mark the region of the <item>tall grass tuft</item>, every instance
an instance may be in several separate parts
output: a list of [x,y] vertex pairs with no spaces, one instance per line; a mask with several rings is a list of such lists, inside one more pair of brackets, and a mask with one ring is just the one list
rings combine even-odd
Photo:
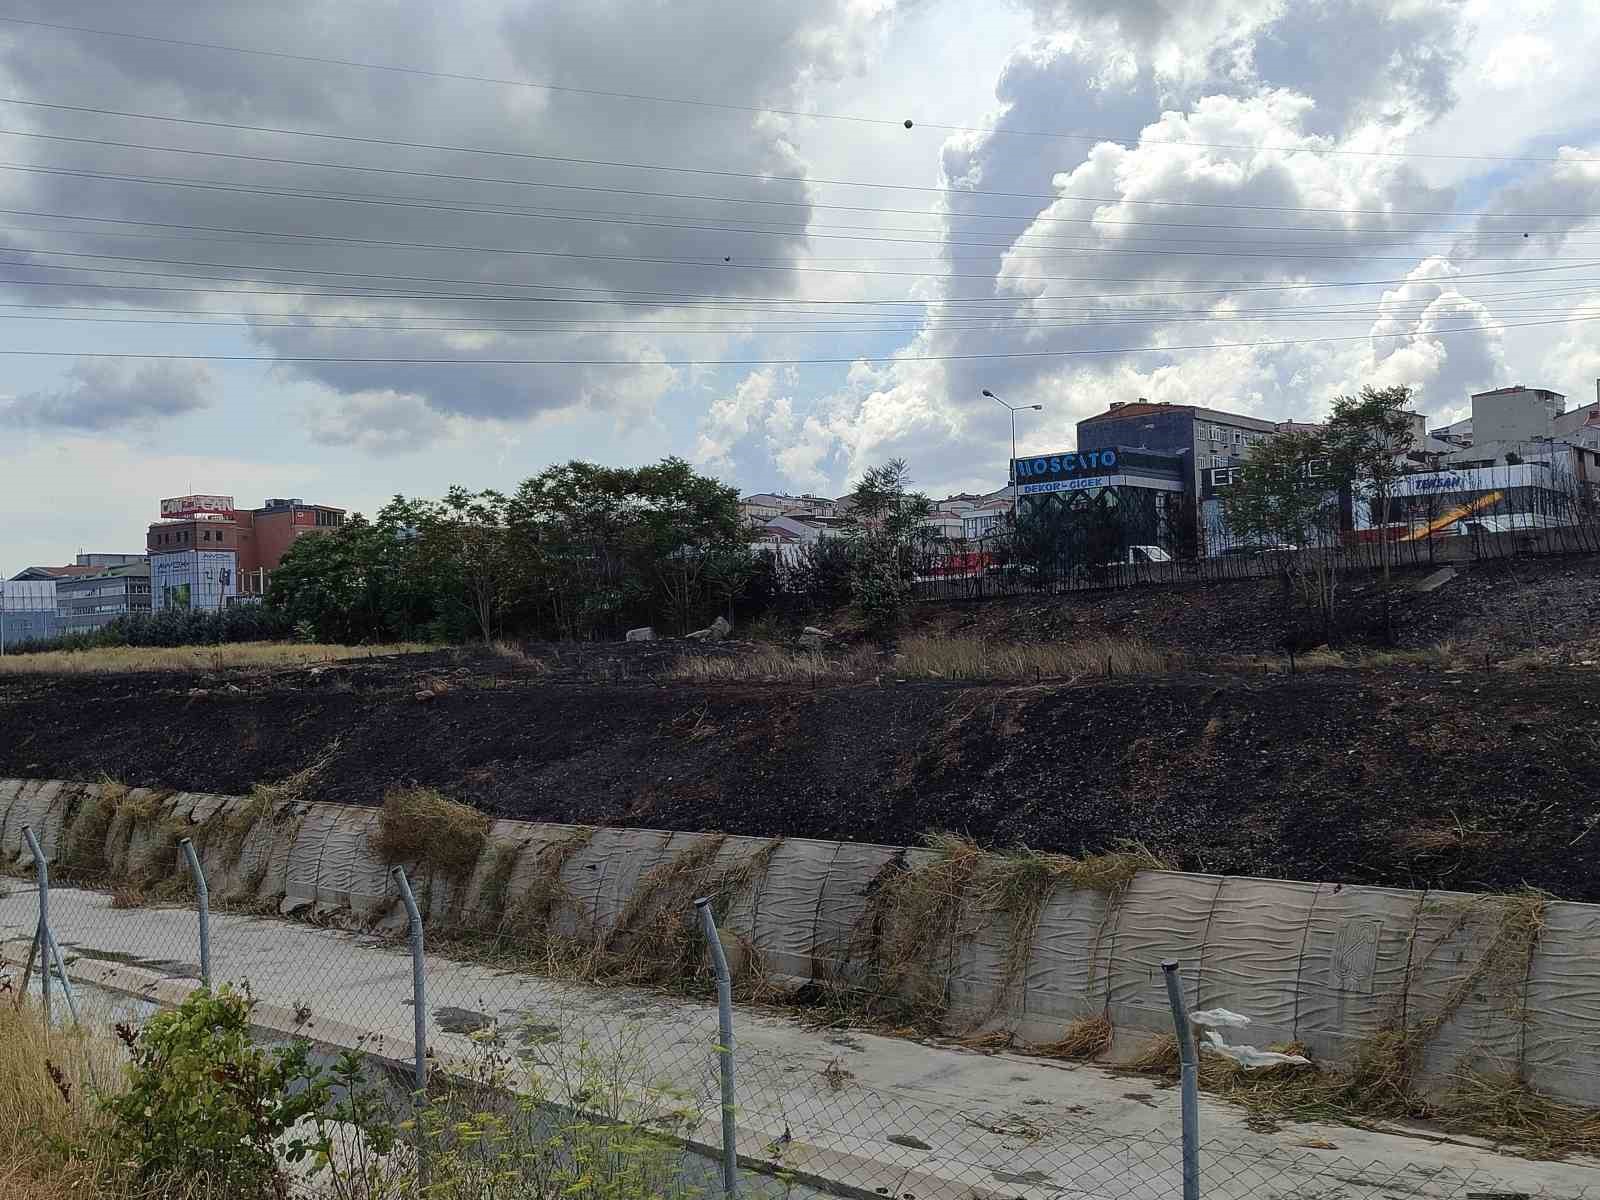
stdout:
[[228,670],[307,666],[337,661],[426,652],[438,647],[420,643],[361,646],[320,645],[292,643],[232,643],[219,645],[184,647],[113,647],[74,651],[55,651],[0,657],[0,675],[67,675],[122,674],[144,672],[173,672],[198,674]]

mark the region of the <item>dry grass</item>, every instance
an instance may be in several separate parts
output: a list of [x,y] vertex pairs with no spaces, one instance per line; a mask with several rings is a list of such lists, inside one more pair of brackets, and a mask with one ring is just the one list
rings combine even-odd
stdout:
[[[1254,1121],[1270,1126],[1277,1121],[1316,1121],[1368,1126],[1376,1119],[1402,1118],[1428,1121],[1454,1133],[1483,1138],[1536,1157],[1600,1153],[1600,1111],[1569,1104],[1537,1093],[1512,1075],[1467,1071],[1455,1077],[1447,1093],[1432,1103],[1405,1091],[1390,1067],[1402,1053],[1401,1041],[1392,1031],[1375,1036],[1359,1049],[1352,1070],[1286,1065],[1250,1071],[1199,1045],[1199,1087],[1248,1110]],[[1176,1078],[1180,1069],[1177,1041],[1173,1033],[1153,1037],[1133,1057],[1117,1065],[1123,1069]],[[1304,1045],[1290,1044],[1270,1048],[1307,1056]]]
[[137,795],[120,785],[112,784],[109,792],[103,787],[102,798],[111,800],[113,810],[106,837],[108,869],[115,875],[126,878],[131,868],[131,847],[133,835],[139,825],[156,820],[164,813],[166,801],[174,793],[149,791]]
[[330,740],[309,764],[276,783],[262,783],[254,785],[244,803],[223,815],[215,828],[206,830],[206,836],[216,836],[225,862],[230,866],[239,863],[250,832],[262,821],[271,817],[283,806],[300,803],[306,800],[312,784],[337,754],[340,746],[340,738]]
[[[1496,1003],[1508,1016],[1523,1019],[1523,990],[1533,952],[1543,925],[1546,897],[1533,892],[1502,896],[1479,896],[1449,908],[1452,918],[1424,959],[1458,944],[1455,935],[1473,925],[1488,939],[1478,960],[1432,1011],[1399,1016],[1356,1048],[1348,1070],[1286,1065],[1251,1072],[1200,1045],[1200,1087],[1247,1108],[1258,1120],[1333,1121],[1362,1125],[1376,1118],[1426,1119],[1454,1132],[1480,1137],[1538,1156],[1600,1153],[1600,1113],[1541,1095],[1513,1075],[1467,1069],[1455,1077],[1445,1096],[1432,1101],[1414,1091],[1414,1076],[1428,1044],[1468,999]],[[1166,1033],[1150,1040],[1120,1067],[1176,1077],[1179,1061],[1176,1036]],[[1306,1056],[1303,1045],[1270,1048]]]
[[[886,679],[936,679],[966,682],[1060,682],[1112,676],[1171,674],[1196,669],[1196,663],[1186,652],[1164,649],[1137,638],[1091,637],[1079,641],[1052,643],[991,642],[973,638],[914,635],[902,640],[899,653],[890,659],[865,646],[834,654],[764,645],[744,654],[692,655],[677,660],[665,677],[693,683],[738,682],[877,682]],[[1404,668],[1451,670],[1478,665],[1449,641],[1425,648],[1374,651],[1317,649],[1295,656],[1292,667],[1297,672],[1390,670]],[[1253,674],[1289,672],[1290,659],[1277,656],[1232,656],[1216,659],[1209,669]]]
[[1114,1030],[1108,1016],[1102,1015],[1079,1017],[1068,1023],[1058,1040],[1033,1047],[1031,1052],[1041,1056],[1071,1060],[1086,1060],[1095,1058],[1107,1050],[1112,1044]]
[[419,643],[403,643],[369,646],[310,645],[294,643],[239,643],[214,646],[165,648],[147,647],[117,647],[78,651],[56,651],[0,657],[0,675],[117,674],[139,672],[175,672],[196,674],[231,670],[310,666],[332,662],[432,651],[438,647]]
[[116,1152],[98,1097],[119,1092],[128,1055],[111,1032],[117,1014],[80,995],[87,1019],[82,1027],[47,1030],[33,1002],[0,1004],[0,1196],[7,1200],[242,1200],[260,1194],[225,1179],[180,1178],[140,1181]]
[[[1463,669],[1482,665],[1481,661],[1475,662],[1450,641],[1444,641],[1431,646],[1413,649],[1339,651],[1323,646],[1295,656],[1292,665],[1296,672],[1311,672],[1337,670],[1363,671],[1415,667],[1443,670]],[[1291,670],[1291,662],[1287,657],[1251,658],[1228,660],[1226,664],[1238,669],[1253,670],[1267,669],[1281,673]]]
[[773,645],[761,645],[751,652],[739,654],[693,655],[681,657],[665,673],[666,678],[695,683],[744,681],[753,682],[786,682],[841,681],[870,678],[880,670],[877,652],[862,647],[841,658],[830,658],[818,652],[796,651]]
[[69,818],[63,831],[61,856],[58,866],[64,878],[98,878],[109,872],[111,865],[107,851],[107,843],[118,805],[130,789],[116,781],[104,777],[92,792],[86,789],[76,809],[69,811]]
[[551,666],[546,660],[526,653],[518,644],[503,640],[496,640],[490,644],[490,649],[496,656],[516,664],[535,674],[546,674],[551,670]]
[[957,928],[971,881],[984,862],[984,852],[969,838],[954,834],[934,834],[926,838],[934,859],[909,868],[899,861],[877,879],[864,921],[875,936],[872,957],[877,974],[879,999],[890,1001],[903,1017],[917,1023],[936,1024],[947,1008],[947,992]]
[[1431,1115],[1447,1129],[1517,1145],[1533,1153],[1556,1156],[1574,1152],[1593,1156],[1600,1152],[1600,1111],[1568,1104],[1532,1091],[1524,1083],[1509,1075],[1468,1072],[1457,1077],[1449,1091]]
[[487,842],[490,818],[471,807],[448,799],[432,788],[419,787],[392,787],[385,797],[371,848],[387,863],[413,863],[428,866],[451,878],[463,878],[472,871]]
[[[91,1021],[86,1029],[48,1032],[33,1003],[14,1004],[0,1003],[0,1180],[8,1168],[41,1198],[102,1196],[99,1183],[107,1174],[112,1158],[94,1099],[95,1083],[111,1086],[119,1077],[122,1054],[105,1021]],[[18,1192],[0,1189],[8,1198]],[[73,1147],[74,1154],[64,1153],[62,1147]]]
[[989,1007],[976,1023],[977,1027],[986,1023],[1008,1005],[1020,987],[1032,954],[1034,938],[1044,905],[1059,884],[1102,892],[1117,899],[1140,870],[1171,870],[1172,866],[1139,843],[1128,842],[1109,852],[1078,857],[1036,852],[1025,847],[1008,854],[986,853],[975,878],[973,899],[978,907],[1004,917],[1007,923],[1006,954],[1002,978]]
[[1184,669],[1183,657],[1154,647],[1137,639],[1092,638],[1070,643],[1021,644],[919,635],[903,639],[898,654],[888,661],[869,647],[858,647],[840,656],[764,645],[743,655],[698,655],[682,658],[668,671],[669,678],[694,682],[746,681],[751,682],[862,682],[885,678],[938,679],[970,681],[1022,681],[1073,679],[1091,676],[1164,673]]
[[905,639],[893,670],[896,675],[925,678],[1021,681],[1111,675],[1168,673],[1183,667],[1181,656],[1158,649],[1139,639],[1098,637],[1063,643],[998,643],[974,639],[919,636]]
[[[726,834],[706,834],[677,856],[646,873],[601,947],[596,964],[597,974],[612,980],[678,988],[708,982],[711,978],[707,945],[694,899],[706,898],[720,926],[735,900],[763,876],[783,839],[773,837],[754,852],[719,871],[714,866],[727,841]],[[731,956],[741,982],[750,983],[762,974],[754,946],[740,946]]]

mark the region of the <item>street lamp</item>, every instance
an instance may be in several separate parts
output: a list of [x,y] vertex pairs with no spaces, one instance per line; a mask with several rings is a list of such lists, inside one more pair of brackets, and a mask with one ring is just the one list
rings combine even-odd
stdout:
[[1043,406],[1038,404],[1014,406],[1008,403],[986,388],[980,394],[995,401],[1007,410],[1011,419],[1011,453],[1008,470],[1008,484],[1013,494],[1013,520],[1015,521],[1017,509],[1017,493],[1015,473],[1016,447],[1016,426],[1015,421],[1016,413],[1020,411],[1042,411]]

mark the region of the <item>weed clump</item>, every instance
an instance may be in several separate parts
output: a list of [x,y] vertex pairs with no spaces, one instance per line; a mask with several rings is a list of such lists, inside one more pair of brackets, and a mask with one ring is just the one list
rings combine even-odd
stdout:
[[933,860],[910,867],[899,857],[875,883],[866,916],[873,939],[872,957],[878,995],[914,1023],[937,1024],[947,1009],[949,979],[957,929],[969,885],[983,862],[984,853],[972,839],[958,834],[931,834],[926,843],[934,853]]
[[463,878],[472,870],[487,843],[490,824],[489,818],[471,807],[449,799],[432,788],[412,786],[392,788],[384,798],[377,830],[371,841],[372,849],[387,863],[421,863],[451,878]]
[[1079,1017],[1068,1023],[1059,1039],[1033,1047],[1032,1052],[1041,1056],[1071,1060],[1089,1060],[1097,1057],[1111,1047],[1114,1031],[1111,1021],[1103,1013],[1098,1015]]
[[561,877],[567,862],[591,843],[596,831],[593,827],[580,827],[561,840],[542,847],[536,856],[534,872],[527,888],[511,902],[500,927],[530,947],[543,952],[548,959],[556,948],[550,927],[554,913],[559,906],[572,900],[572,894]]
[[63,831],[61,856],[59,867],[63,874],[72,877],[92,879],[107,875],[111,866],[107,853],[107,844],[111,828],[118,806],[129,790],[125,785],[105,777],[99,784],[86,788],[82,802]]
[[[1361,1126],[1376,1118],[1427,1120],[1450,1131],[1484,1137],[1543,1156],[1600,1153],[1600,1112],[1565,1103],[1536,1092],[1512,1072],[1464,1067],[1456,1072],[1444,1096],[1432,1099],[1417,1092],[1415,1079],[1428,1045],[1468,999],[1492,1001],[1509,1017],[1526,1019],[1522,993],[1542,925],[1547,898],[1537,892],[1481,897],[1449,904],[1450,920],[1422,962],[1452,943],[1454,935],[1475,922],[1487,926],[1487,941],[1478,959],[1432,1010],[1416,1018],[1398,1014],[1356,1048],[1348,1069],[1286,1064],[1251,1071],[1199,1044],[1199,1086],[1247,1109],[1258,1120],[1338,1121]],[[1120,1067],[1174,1077],[1180,1068],[1176,1036],[1165,1033],[1150,1040]],[[1306,1046],[1292,1044],[1271,1048],[1307,1056]]]
[[309,764],[276,783],[259,783],[253,786],[244,802],[222,817],[215,833],[224,864],[232,867],[240,862],[250,833],[260,822],[272,816],[283,806],[304,802],[313,783],[338,752],[340,740],[333,737]]
[[727,840],[726,834],[706,834],[683,852],[645,873],[626,907],[600,945],[598,968],[604,977],[633,984],[680,985],[707,977],[706,943],[693,901],[708,898],[713,916],[720,924],[735,900],[763,874],[783,839],[774,837],[752,855],[718,873],[713,867]]

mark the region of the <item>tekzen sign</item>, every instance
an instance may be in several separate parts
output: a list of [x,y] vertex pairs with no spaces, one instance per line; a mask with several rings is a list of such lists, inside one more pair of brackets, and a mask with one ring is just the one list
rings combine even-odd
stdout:
[[162,519],[175,519],[204,514],[232,515],[234,511],[234,496],[192,494],[160,500],[160,511]]
[[1013,477],[1022,496],[1068,491],[1087,490],[1108,485],[1107,473],[1118,466],[1118,455],[1113,448],[1100,449],[1015,459],[1012,463]]

